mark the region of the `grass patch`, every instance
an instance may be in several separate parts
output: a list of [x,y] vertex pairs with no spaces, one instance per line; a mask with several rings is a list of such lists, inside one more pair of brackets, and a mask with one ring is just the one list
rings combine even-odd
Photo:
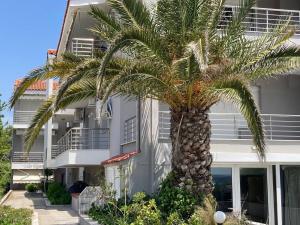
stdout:
[[8,206],[0,206],[0,225],[31,225],[32,221],[32,210],[26,209],[15,209]]

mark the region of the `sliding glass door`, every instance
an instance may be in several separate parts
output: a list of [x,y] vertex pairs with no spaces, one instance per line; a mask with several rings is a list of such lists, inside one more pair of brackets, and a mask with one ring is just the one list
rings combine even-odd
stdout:
[[[230,166],[222,165],[213,167],[211,171],[215,187],[214,194],[218,204],[218,210],[226,212],[234,211],[238,213],[243,212],[249,220],[263,224],[275,224],[274,209],[274,196],[273,185],[272,166],[261,167],[253,165],[236,165]],[[300,173],[299,175],[299,182],[300,180]]]
[[213,193],[216,199],[218,204],[217,209],[218,210],[225,212],[232,212],[233,207],[232,190],[232,169],[230,168],[212,168],[212,171],[211,171],[213,179],[214,185],[214,191]]
[[283,225],[299,225],[300,223],[300,167],[298,166],[281,166],[281,182],[282,204]]
[[268,195],[267,168],[240,168],[240,183],[241,205],[241,209],[246,215],[249,220],[266,224],[268,221]]

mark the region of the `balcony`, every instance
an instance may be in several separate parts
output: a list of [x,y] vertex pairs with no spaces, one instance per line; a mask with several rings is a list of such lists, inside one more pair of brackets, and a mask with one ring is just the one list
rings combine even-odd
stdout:
[[27,153],[23,152],[13,152],[12,157],[12,162],[35,162],[40,163],[38,162],[43,162],[43,157],[44,153],[42,152],[31,152]]
[[13,119],[13,123],[16,124],[29,124],[30,122],[33,118],[36,113],[36,111],[14,111]]
[[11,157],[12,163],[12,169],[42,169],[43,167],[44,153],[42,152],[30,152],[28,153],[20,151],[21,152],[13,152]]
[[106,50],[106,46],[104,42],[99,40],[84,38],[73,38],[72,41],[71,51],[77,56],[82,57],[94,57],[95,52],[98,51],[104,51]]
[[52,160],[52,165],[55,167],[70,165],[98,165],[104,160],[108,159],[109,157],[110,137],[110,133],[109,129],[99,128],[100,129],[78,128],[71,128],[57,143],[57,144],[52,146],[51,156]]
[[[212,133],[211,140],[251,140],[252,136],[249,130],[246,122],[242,115],[237,113],[211,113],[209,114],[212,127]],[[262,120],[263,118],[266,139],[269,141],[300,141],[300,115],[272,114],[262,114]],[[159,111],[159,139],[164,140],[168,140],[170,135],[170,113],[167,111]]]
[[[246,31],[256,33],[258,32],[265,33],[272,31],[279,23],[286,23],[289,19],[291,27],[295,29],[295,34],[296,36],[300,35],[300,11],[292,10],[277,9],[265,8],[253,7],[243,23],[247,27]],[[230,22],[235,14],[238,10],[238,6],[225,6],[225,7],[221,21],[219,25],[219,29],[225,28]]]

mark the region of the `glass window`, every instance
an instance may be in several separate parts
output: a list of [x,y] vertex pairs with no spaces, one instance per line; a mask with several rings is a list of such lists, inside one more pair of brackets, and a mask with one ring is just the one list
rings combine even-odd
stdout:
[[281,168],[282,186],[281,185],[282,191],[282,206],[283,220],[283,224],[286,225],[299,224],[300,212],[300,200],[299,202],[300,196],[300,167],[298,166],[282,166]]
[[125,121],[124,126],[124,143],[132,142],[136,140],[136,117],[133,117]]
[[217,210],[220,210],[226,212],[231,212],[233,207],[232,194],[232,169],[230,168],[212,168],[211,171],[213,179],[214,185],[214,191],[213,193],[218,203]]
[[240,168],[240,179],[241,199],[241,203],[242,209],[245,213],[248,219],[255,222],[268,223],[268,210],[267,187],[267,168]]

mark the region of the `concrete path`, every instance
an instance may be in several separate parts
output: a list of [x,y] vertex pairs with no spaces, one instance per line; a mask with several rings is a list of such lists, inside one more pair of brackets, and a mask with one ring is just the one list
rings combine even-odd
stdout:
[[42,195],[37,193],[29,194],[23,191],[13,191],[9,197],[5,202],[4,205],[8,205],[15,208],[29,208],[33,210],[38,214],[39,225],[79,225],[79,219],[78,214],[69,207],[62,206],[56,207],[47,207],[44,202]]

